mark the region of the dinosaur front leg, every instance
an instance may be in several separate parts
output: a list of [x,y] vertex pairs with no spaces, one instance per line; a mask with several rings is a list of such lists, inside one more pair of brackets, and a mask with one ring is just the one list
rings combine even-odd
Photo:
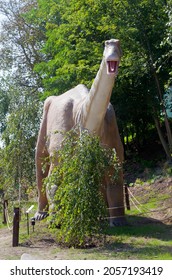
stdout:
[[43,185],[43,179],[45,179],[48,175],[49,169],[49,165],[47,165],[44,172],[43,173],[42,166],[42,161],[36,154],[36,177],[37,181],[38,195],[38,209],[34,216],[36,220],[41,220],[47,217],[48,215],[48,201],[45,189]]

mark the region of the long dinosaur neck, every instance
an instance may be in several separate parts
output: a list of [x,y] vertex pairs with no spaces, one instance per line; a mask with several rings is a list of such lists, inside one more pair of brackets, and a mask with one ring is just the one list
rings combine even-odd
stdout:
[[103,58],[99,70],[93,83],[89,93],[85,101],[84,102],[82,110],[82,126],[93,132],[97,133],[100,131],[106,112],[110,99],[112,91],[114,84],[115,77],[112,75],[108,75],[107,73],[106,64],[104,60]]

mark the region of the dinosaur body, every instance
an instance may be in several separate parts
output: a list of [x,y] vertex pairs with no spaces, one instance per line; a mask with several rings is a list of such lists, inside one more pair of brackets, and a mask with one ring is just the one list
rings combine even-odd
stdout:
[[[109,102],[117,73],[121,55],[119,41],[112,39],[113,40],[106,41],[103,59],[96,77],[90,91],[85,86],[81,84],[61,95],[48,97],[45,102],[43,116],[38,137],[36,152],[37,183],[39,196],[38,207],[38,211],[35,216],[38,220],[44,218],[47,214],[49,205],[53,204],[53,198],[56,188],[52,186],[52,188],[49,193],[43,192],[42,189],[42,182],[44,178],[50,175],[53,168],[52,162],[48,165],[45,171],[42,170],[42,163],[45,157],[54,155],[54,151],[58,151],[63,140],[63,135],[55,132],[60,131],[66,132],[72,129],[78,122],[82,127],[87,129],[91,132],[96,133],[100,138],[101,143],[105,144],[111,148],[115,148],[118,156],[121,162],[123,161],[123,147],[120,138],[114,110],[112,106]],[[120,171],[118,180],[114,186],[111,186],[107,178],[105,178],[104,183],[106,187],[102,190],[109,209],[110,219],[110,224],[114,225],[116,221],[120,223],[124,218],[123,185],[123,176],[122,171]]]

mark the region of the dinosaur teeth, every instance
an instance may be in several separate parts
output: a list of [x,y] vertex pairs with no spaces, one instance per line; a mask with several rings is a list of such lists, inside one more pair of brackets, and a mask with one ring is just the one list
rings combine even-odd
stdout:
[[116,71],[117,69],[117,63],[119,62],[115,61],[107,61],[108,70],[108,74],[114,73],[118,72]]

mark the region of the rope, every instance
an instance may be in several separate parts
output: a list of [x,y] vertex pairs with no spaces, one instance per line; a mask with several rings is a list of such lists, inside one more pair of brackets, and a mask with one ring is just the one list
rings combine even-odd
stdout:
[[124,215],[119,215],[121,216],[114,216],[102,218],[105,219],[118,218],[124,217]]
[[7,223],[7,226],[10,231],[12,231],[12,227],[10,227],[10,223],[11,225],[13,221],[10,220],[8,210],[6,202],[5,205],[5,213],[4,211]]
[[[150,210],[143,205],[143,204],[138,201],[131,191],[130,188],[127,188],[129,192],[130,196],[130,199],[135,208],[139,211],[140,214],[137,215],[140,216],[142,214],[150,213],[155,212],[161,212],[167,209],[168,209],[168,207],[156,210]],[[5,204],[5,214],[7,222],[8,229],[11,231],[12,229],[10,226],[10,225],[12,222],[9,218],[8,207],[7,209],[7,204]],[[119,206],[115,207],[108,207],[107,210],[120,209],[124,208],[124,206]],[[118,218],[123,217],[123,215],[121,216],[117,216],[105,217],[104,219]],[[143,209],[142,211],[137,205],[140,205]],[[170,218],[168,217],[164,218],[166,219]]]
[[133,199],[131,197],[130,199],[131,201],[137,210],[141,213],[143,213],[137,206]]
[[8,221],[10,224],[14,221],[10,220],[8,210],[6,202],[5,205],[5,215],[7,220],[8,218]]
[[[161,209],[154,210],[150,210],[147,208],[142,204],[138,201],[132,193],[130,189],[128,187],[129,192],[131,196],[130,199],[133,204],[140,213],[140,214],[137,215],[140,216],[142,214],[152,213],[157,212],[159,213],[165,211],[165,210],[170,208],[166,207]],[[134,200],[136,201],[138,205],[139,205],[145,210],[144,212],[139,209],[134,201]],[[162,220],[166,220],[172,217],[172,216],[170,217],[166,217]]]
[[106,208],[109,210],[115,209],[124,208],[124,206],[117,206],[119,207],[114,207]]
[[[149,210],[147,208],[143,206],[144,205],[140,203],[132,193],[130,189],[128,187],[128,190],[133,199],[137,202],[137,204],[144,208],[145,210]],[[131,202],[132,200],[130,196]],[[134,204],[136,205],[135,202]]]

